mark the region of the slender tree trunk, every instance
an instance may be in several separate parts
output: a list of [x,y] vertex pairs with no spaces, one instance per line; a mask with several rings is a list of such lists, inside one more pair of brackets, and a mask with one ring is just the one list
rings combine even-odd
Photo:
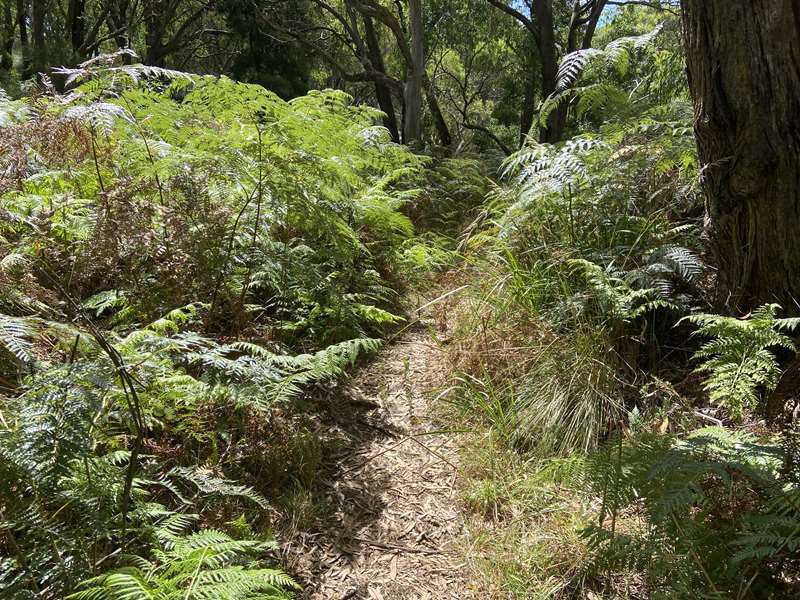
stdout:
[[445,147],[452,145],[452,138],[445,119],[443,115],[436,95],[431,82],[425,73],[423,81],[423,85],[427,102],[432,115],[440,144]]
[[[385,126],[389,131],[393,141],[400,143],[400,136],[397,124],[392,93],[388,85],[376,80],[375,85],[376,97],[380,109],[384,112],[385,116],[383,120]],[[363,20],[364,22],[366,43],[369,54],[369,59],[373,69],[382,73],[386,73],[385,65],[377,34],[371,17],[364,16]]]
[[422,0],[408,0],[408,5],[410,24],[410,38],[411,64],[408,65],[408,69],[405,87],[405,104],[404,143],[411,145],[419,145],[422,141],[422,93],[424,74],[424,28],[422,10]]
[[69,0],[67,16],[67,21],[69,29],[71,47],[74,53],[78,53],[81,49],[83,45],[85,37],[85,0]]
[[690,87],[695,105],[695,129],[702,168],[702,185],[705,190],[709,245],[718,269],[719,300],[733,312],[744,312],[764,302],[779,302],[792,314],[800,314],[800,4],[795,0],[683,0],[683,19]]
[[535,113],[535,108],[534,104],[535,96],[535,79],[532,72],[530,73],[525,84],[522,109],[520,117],[520,135],[519,146],[522,147],[525,143],[533,125]]
[[[571,21],[569,27],[566,54],[572,53],[580,49],[588,49],[592,47],[593,38],[600,18],[608,0],[596,0],[592,6],[589,14],[585,16],[582,10],[583,6],[580,0],[576,0]],[[565,133],[570,107],[568,103],[561,103],[554,109],[548,128],[551,132],[551,137],[549,141],[556,142],[561,140]],[[581,32],[584,25],[583,34]]]
[[47,0],[33,0],[32,16],[31,21],[31,36],[33,39],[33,61],[31,65],[34,71],[39,71],[44,70],[47,66],[47,49],[45,45],[44,20],[47,13]]
[[37,60],[42,60],[45,49],[45,38],[44,23],[46,11],[46,0],[33,0],[32,19],[32,33],[34,49],[37,55]]
[[585,30],[581,47],[583,49],[587,49],[592,47],[593,38],[598,24],[604,10],[609,0],[597,0],[595,6],[594,6]]
[[13,65],[13,61],[12,57],[15,33],[15,29],[11,6],[11,0],[5,0],[3,3],[3,41],[0,59],[0,68],[5,69],[10,69]]
[[[130,27],[128,14],[130,6],[128,0],[105,0],[113,3],[110,8],[107,20],[107,25],[110,31],[115,32],[114,41],[118,48],[125,48],[130,47],[129,32]],[[131,64],[131,57],[126,55],[123,58],[123,64]]]
[[16,0],[17,13],[16,15],[20,36],[20,42],[22,49],[27,48],[28,44],[27,21],[26,0]]
[[[559,67],[552,7],[552,0],[533,0],[533,4],[539,29],[539,37],[538,41],[541,65],[542,97],[546,98],[556,91],[558,65]],[[552,143],[560,141],[562,136],[565,115],[560,115],[560,111],[556,110],[549,115],[547,123],[540,133],[540,141]]]

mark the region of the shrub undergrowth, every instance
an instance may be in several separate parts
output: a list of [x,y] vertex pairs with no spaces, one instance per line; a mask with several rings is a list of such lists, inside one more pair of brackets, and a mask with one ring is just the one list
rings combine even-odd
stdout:
[[604,50],[566,56],[560,74],[573,84],[544,103],[542,119],[560,103],[570,106],[576,125],[572,138],[558,145],[529,142],[506,160],[485,207],[463,234],[466,261],[459,274],[472,284],[448,304],[455,326],[448,348],[454,376],[442,409],[470,432],[463,436],[461,496],[469,517],[465,558],[488,598],[782,598],[797,595],[798,492],[779,433],[757,422],[781,374],[781,361],[795,350],[790,336],[797,320],[776,318],[780,307],[768,305],[741,318],[711,314],[713,274],[703,260],[697,160],[685,83],[671,68],[679,51],[674,22],[652,32],[613,43]]
[[[326,409],[320,398],[363,356],[376,352],[383,337],[403,323],[402,295],[408,285],[451,263],[457,241],[448,236],[448,225],[479,204],[486,182],[476,161],[424,158],[391,141],[376,112],[339,91],[316,91],[287,103],[260,86],[124,63],[122,51],[61,72],[69,91],[59,94],[44,75],[39,93],[18,101],[0,95],[0,550],[0,588],[17,598],[215,597],[222,598],[289,597],[296,584],[274,566],[272,531],[312,526],[317,512],[315,485],[325,450],[317,413]],[[429,231],[416,237],[412,217]]]

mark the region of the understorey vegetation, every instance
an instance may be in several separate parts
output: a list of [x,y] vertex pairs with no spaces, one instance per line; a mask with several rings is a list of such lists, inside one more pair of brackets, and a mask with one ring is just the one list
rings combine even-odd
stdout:
[[[2,178],[0,288],[0,417],[0,517],[3,529],[0,586],[17,598],[119,598],[123,597],[244,598],[288,597],[297,584],[274,564],[269,530],[288,518],[279,498],[313,483],[322,450],[307,414],[316,389],[328,387],[360,358],[381,348],[380,338],[402,323],[401,294],[406,284],[449,260],[451,243],[439,233],[459,198],[447,175],[458,169],[465,184],[485,185],[476,163],[431,162],[390,141],[377,113],[338,91],[316,92],[287,103],[262,87],[123,63],[121,52],[61,73],[75,85],[66,95],[47,87],[25,100],[0,99]],[[410,215],[432,222],[427,237],[414,238]]]
[[[158,600],[321,598],[341,581],[340,599],[428,597],[438,584],[467,598],[589,600],[780,599],[800,597],[800,246],[798,240],[800,149],[800,34],[795,3],[714,0],[242,0],[209,4],[200,0],[0,0],[0,599]],[[403,505],[417,507],[456,488],[437,513],[399,526],[393,509],[391,491],[373,459],[387,455],[423,479],[397,449],[407,442],[456,473],[453,481],[424,480],[425,496]],[[380,360],[348,387],[348,376],[400,337],[383,380]],[[351,566],[385,564],[392,583],[361,569],[350,588]],[[403,582],[404,552],[431,566]],[[397,538],[372,539],[387,514]],[[399,350],[409,331],[419,355]],[[447,563],[453,572],[416,588]],[[440,439],[452,457],[416,438]],[[417,392],[439,377],[427,400]],[[355,501],[368,490],[368,508]]]
[[613,39],[604,50],[579,51],[563,58],[560,89],[543,107],[542,119],[563,102],[574,114],[572,137],[557,146],[530,141],[502,164],[499,183],[488,197],[485,211],[463,236],[467,259],[460,272],[474,284],[448,306],[457,324],[449,352],[455,375],[445,398],[445,412],[474,432],[465,437],[463,500],[474,516],[469,524],[470,552],[466,558],[488,593],[501,598],[785,598],[798,594],[800,513],[795,430],[780,412],[792,390],[791,367],[782,381],[781,374],[794,355],[798,319],[780,318],[781,306],[766,304],[741,317],[714,314],[714,276],[703,241],[697,152],[691,125],[692,109],[683,76],[678,22],[670,21]]

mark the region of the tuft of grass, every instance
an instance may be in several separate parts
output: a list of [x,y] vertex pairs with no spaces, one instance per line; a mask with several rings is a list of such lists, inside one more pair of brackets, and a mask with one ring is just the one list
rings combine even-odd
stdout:
[[593,517],[593,500],[575,492],[563,468],[555,468],[550,461],[527,459],[507,448],[499,438],[484,430],[478,430],[463,439],[461,462],[461,499],[467,512],[465,561],[476,583],[487,598],[539,599],[563,597],[584,589],[587,585],[586,574],[590,569],[591,552],[579,532],[588,525]]
[[537,359],[518,384],[518,391],[514,406],[517,424],[513,437],[515,445],[535,449],[541,454],[567,455],[575,451],[588,452],[598,447],[610,429],[625,416],[624,396],[630,386],[621,376],[615,364],[619,363],[614,351],[606,346],[604,337],[590,330],[578,330],[567,336],[559,336],[537,353]]

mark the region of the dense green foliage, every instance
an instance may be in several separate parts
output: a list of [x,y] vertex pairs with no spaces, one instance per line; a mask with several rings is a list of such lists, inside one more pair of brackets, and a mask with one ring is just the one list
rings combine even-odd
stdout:
[[309,481],[314,475],[314,444],[304,449],[302,428],[283,443],[279,423],[266,430],[273,408],[290,406],[315,384],[332,380],[361,355],[379,348],[377,337],[402,318],[390,312],[397,304],[401,272],[423,269],[429,242],[413,243],[411,221],[399,210],[411,202],[421,211],[441,186],[432,180],[425,195],[417,186],[425,160],[390,142],[374,110],[356,106],[341,92],[315,93],[287,103],[261,87],[137,66],[117,66],[111,57],[66,74],[80,85],[66,96],[46,94],[23,101],[2,100],[2,266],[0,270],[0,374],[3,384],[0,448],[3,586],[21,597],[61,597],[85,578],[113,567],[119,550],[145,552],[131,570],[115,570],[96,579],[74,597],[127,597],[126,586],[150,587],[157,598],[191,588],[197,597],[271,597],[292,582],[275,571],[240,567],[244,555],[262,555],[266,545],[203,529],[180,538],[188,510],[217,526],[238,516],[262,529],[272,510],[264,495],[285,489],[289,480]]
[[461,445],[458,485],[467,523],[463,555],[475,593],[490,598],[723,599],[789,598],[800,595],[800,435],[795,332],[800,322],[772,303],[745,314],[722,314],[704,228],[715,215],[704,214],[693,105],[687,87],[682,27],[675,2],[491,0],[245,0],[207,4],[192,0],[0,1],[0,595],[21,599],[290,598],[306,583],[286,573],[276,537],[313,524],[322,502],[321,465],[342,451],[327,415],[341,379],[397,333],[425,316],[407,309],[415,294],[449,326],[432,335],[451,362],[436,408]]
[[777,319],[780,306],[766,306],[742,318],[710,314],[711,278],[703,257],[696,149],[691,127],[692,112],[683,82],[678,24],[670,19],[653,29],[653,22],[628,14],[601,32],[604,37],[617,30],[626,37],[612,37],[605,50],[581,50],[564,58],[559,73],[561,89],[542,105],[541,121],[563,104],[568,106],[576,136],[560,145],[528,143],[503,163],[501,184],[490,194],[486,211],[468,232],[468,274],[482,274],[473,294],[453,304],[461,322],[452,356],[458,374],[448,399],[456,415],[478,435],[467,446],[464,500],[482,519],[473,525],[473,544],[491,559],[471,559],[487,590],[499,597],[718,598],[777,598],[796,593],[798,530],[797,485],[780,434],[753,426],[781,375],[781,361],[792,354],[795,319]]

